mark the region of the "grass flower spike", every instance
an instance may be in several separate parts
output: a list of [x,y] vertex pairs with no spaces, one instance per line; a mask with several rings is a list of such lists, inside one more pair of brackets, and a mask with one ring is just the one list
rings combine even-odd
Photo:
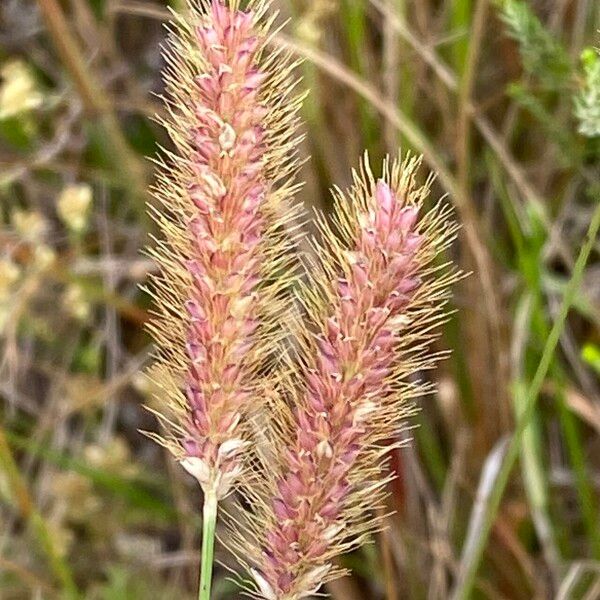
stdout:
[[[310,265],[311,280],[305,291],[304,313],[299,322],[301,337],[299,366],[283,395],[296,406],[284,436],[293,440],[280,455],[278,469],[269,466],[262,469],[265,482],[262,493],[249,492],[256,511],[248,520],[249,535],[238,541],[240,555],[254,557],[250,567],[260,596],[270,600],[295,600],[313,595],[325,581],[341,574],[332,561],[334,556],[364,542],[368,532],[381,526],[373,514],[386,492],[385,457],[407,415],[414,409],[410,399],[422,394],[427,386],[406,380],[418,370],[431,367],[438,357],[429,348],[437,327],[444,318],[444,304],[456,272],[433,261],[452,239],[456,228],[448,220],[448,210],[441,204],[424,215],[422,205],[430,186],[417,187],[414,173],[419,160],[409,158],[401,164],[386,165],[384,179],[375,182],[366,161],[347,200],[338,192],[334,230],[321,219],[323,242],[316,247],[317,262]],[[282,438],[276,446],[286,447]]]
[[260,396],[260,374],[265,372],[282,305],[281,290],[289,281],[287,262],[292,242],[285,230],[296,217],[286,202],[294,190],[296,119],[300,99],[294,95],[291,73],[294,66],[285,54],[267,48],[272,20],[265,18],[266,2],[251,1],[248,8],[240,11],[237,0],[201,2],[190,1],[185,17],[178,17],[172,28],[166,57],[167,118],[163,121],[176,150],[163,152],[156,194],[158,206],[150,209],[163,235],[151,252],[161,267],[151,286],[158,316],[149,327],[157,343],[157,358],[152,377],[162,390],[155,411],[167,433],[153,437],[172,451],[179,463],[198,480],[205,493],[204,545],[202,577],[210,568],[217,502],[231,491],[244,468],[241,456],[248,444],[247,415],[257,408]]

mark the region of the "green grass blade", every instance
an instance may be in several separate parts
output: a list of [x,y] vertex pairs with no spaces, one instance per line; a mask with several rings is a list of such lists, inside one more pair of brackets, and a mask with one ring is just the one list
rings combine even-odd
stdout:
[[550,366],[571,305],[581,283],[585,267],[596,240],[600,226],[600,203],[598,203],[593,214],[584,243],[579,254],[570,280],[566,288],[559,312],[546,342],[541,359],[532,382],[525,396],[522,416],[517,425],[485,509],[485,517],[472,551],[467,558],[466,564],[462,565],[458,582],[452,596],[453,600],[468,600],[471,596],[476,576],[490,532],[496,516],[513,467],[521,450],[523,435],[534,413],[540,391]]

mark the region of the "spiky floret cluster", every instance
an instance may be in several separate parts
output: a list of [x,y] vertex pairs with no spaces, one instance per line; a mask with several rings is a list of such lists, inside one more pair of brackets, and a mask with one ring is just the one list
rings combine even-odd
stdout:
[[247,10],[239,9],[237,0],[190,0],[186,17],[177,17],[171,28],[166,60],[166,104],[168,115],[163,122],[175,147],[175,152],[163,151],[155,194],[159,204],[150,211],[163,235],[150,252],[161,267],[151,286],[157,314],[149,328],[157,343],[157,359],[151,376],[161,390],[156,413],[167,433],[153,438],[167,447],[204,488],[225,497],[242,469],[240,454],[247,445],[248,434],[245,416],[259,404],[261,375],[279,330],[277,324],[282,308],[281,289],[289,283],[290,248],[294,243],[287,233],[296,217],[286,203],[294,190],[296,123],[300,99],[293,93],[292,63],[288,55],[267,48],[272,21],[264,16],[268,2],[250,0]]
[[[276,437],[274,454],[267,455],[247,493],[254,511],[242,524],[245,533],[234,544],[252,571],[256,584],[255,594],[270,600],[295,600],[313,594],[322,583],[341,574],[331,559],[364,541],[368,533],[380,525],[373,514],[385,495],[385,459],[406,416],[413,410],[411,399],[424,393],[426,385],[407,381],[408,376],[433,365],[438,357],[428,348],[443,317],[448,289],[457,274],[434,260],[453,238],[455,227],[448,219],[448,210],[442,203],[423,215],[422,205],[429,192],[429,182],[419,188],[415,181],[416,158],[384,166],[384,178],[376,182],[365,161],[347,198],[337,191],[333,227],[320,219],[322,242],[316,244],[315,261],[309,265],[310,281],[303,293],[304,309],[298,321],[299,353],[290,363],[300,365],[284,379]],[[283,399],[295,406],[293,414],[287,414]]]

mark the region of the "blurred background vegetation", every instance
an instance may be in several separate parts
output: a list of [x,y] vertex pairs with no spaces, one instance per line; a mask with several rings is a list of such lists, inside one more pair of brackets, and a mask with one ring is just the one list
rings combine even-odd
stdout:
[[[426,168],[437,171],[436,197],[447,194],[463,227],[452,256],[471,276],[456,287],[453,315],[438,345],[454,352],[431,377],[439,391],[424,400],[411,445],[392,456],[398,479],[391,484],[389,530],[359,552],[342,559],[355,573],[327,589],[335,600],[482,598],[600,598],[600,272],[598,231],[600,196],[600,56],[600,3],[590,0],[274,0],[287,24],[274,43],[287,45],[304,60],[301,85],[311,90],[304,109],[307,135],[300,152],[310,158],[301,171],[306,183],[297,200],[327,211],[331,184],[346,185],[364,147],[377,162],[398,148],[424,154]],[[144,206],[153,176],[149,157],[169,141],[152,117],[161,111],[160,47],[169,10],[165,0],[1,0],[0,15],[0,598],[193,598],[198,569],[199,489],[164,452],[138,432],[157,425],[142,406],[153,400],[142,372],[152,350],[143,328],[151,307],[140,286],[154,266],[141,252],[152,231]],[[223,566],[216,569],[215,599],[240,597]],[[231,566],[231,559],[219,549],[218,559]]]

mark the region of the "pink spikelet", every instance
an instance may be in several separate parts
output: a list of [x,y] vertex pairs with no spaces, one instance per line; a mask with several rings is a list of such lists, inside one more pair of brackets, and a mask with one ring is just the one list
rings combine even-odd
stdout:
[[160,266],[160,274],[154,278],[151,290],[158,314],[149,328],[157,343],[157,359],[152,375],[161,390],[154,409],[167,434],[153,437],[167,447],[204,488],[221,498],[228,494],[244,468],[241,456],[248,444],[248,417],[260,403],[261,373],[268,371],[269,352],[279,331],[277,325],[282,309],[281,291],[290,281],[287,262],[293,242],[284,231],[296,217],[286,202],[294,190],[296,118],[300,100],[292,95],[291,64],[288,57],[266,48],[271,22],[264,18],[266,2],[250,2],[249,10],[238,10],[236,0],[190,3],[185,18],[180,17],[172,27],[166,59],[167,117],[163,122],[176,148],[159,159],[160,174],[155,193],[159,206],[150,208],[163,236],[150,252]]
[[[429,191],[429,184],[417,187],[414,173],[419,160],[411,159],[384,168],[385,177],[375,183],[366,161],[347,200],[338,193],[335,214],[335,232],[321,220],[323,242],[316,246],[316,260],[308,267],[311,279],[304,293],[304,313],[299,320],[300,364],[281,394],[296,407],[273,445],[279,449],[276,469],[271,455],[265,460],[255,481],[264,480],[263,490],[247,492],[255,511],[245,520],[246,535],[238,538],[238,554],[252,558],[245,561],[254,578],[256,595],[271,600],[294,600],[314,594],[324,582],[341,574],[332,561],[333,557],[364,542],[368,533],[381,526],[373,514],[385,495],[385,456],[400,427],[413,409],[410,399],[422,394],[428,386],[407,382],[407,377],[422,369],[432,367],[437,358],[428,348],[444,315],[443,307],[457,273],[433,261],[452,239],[456,228],[448,220],[448,210],[441,204],[424,215],[422,204]],[[283,402],[279,414],[286,415]]]

